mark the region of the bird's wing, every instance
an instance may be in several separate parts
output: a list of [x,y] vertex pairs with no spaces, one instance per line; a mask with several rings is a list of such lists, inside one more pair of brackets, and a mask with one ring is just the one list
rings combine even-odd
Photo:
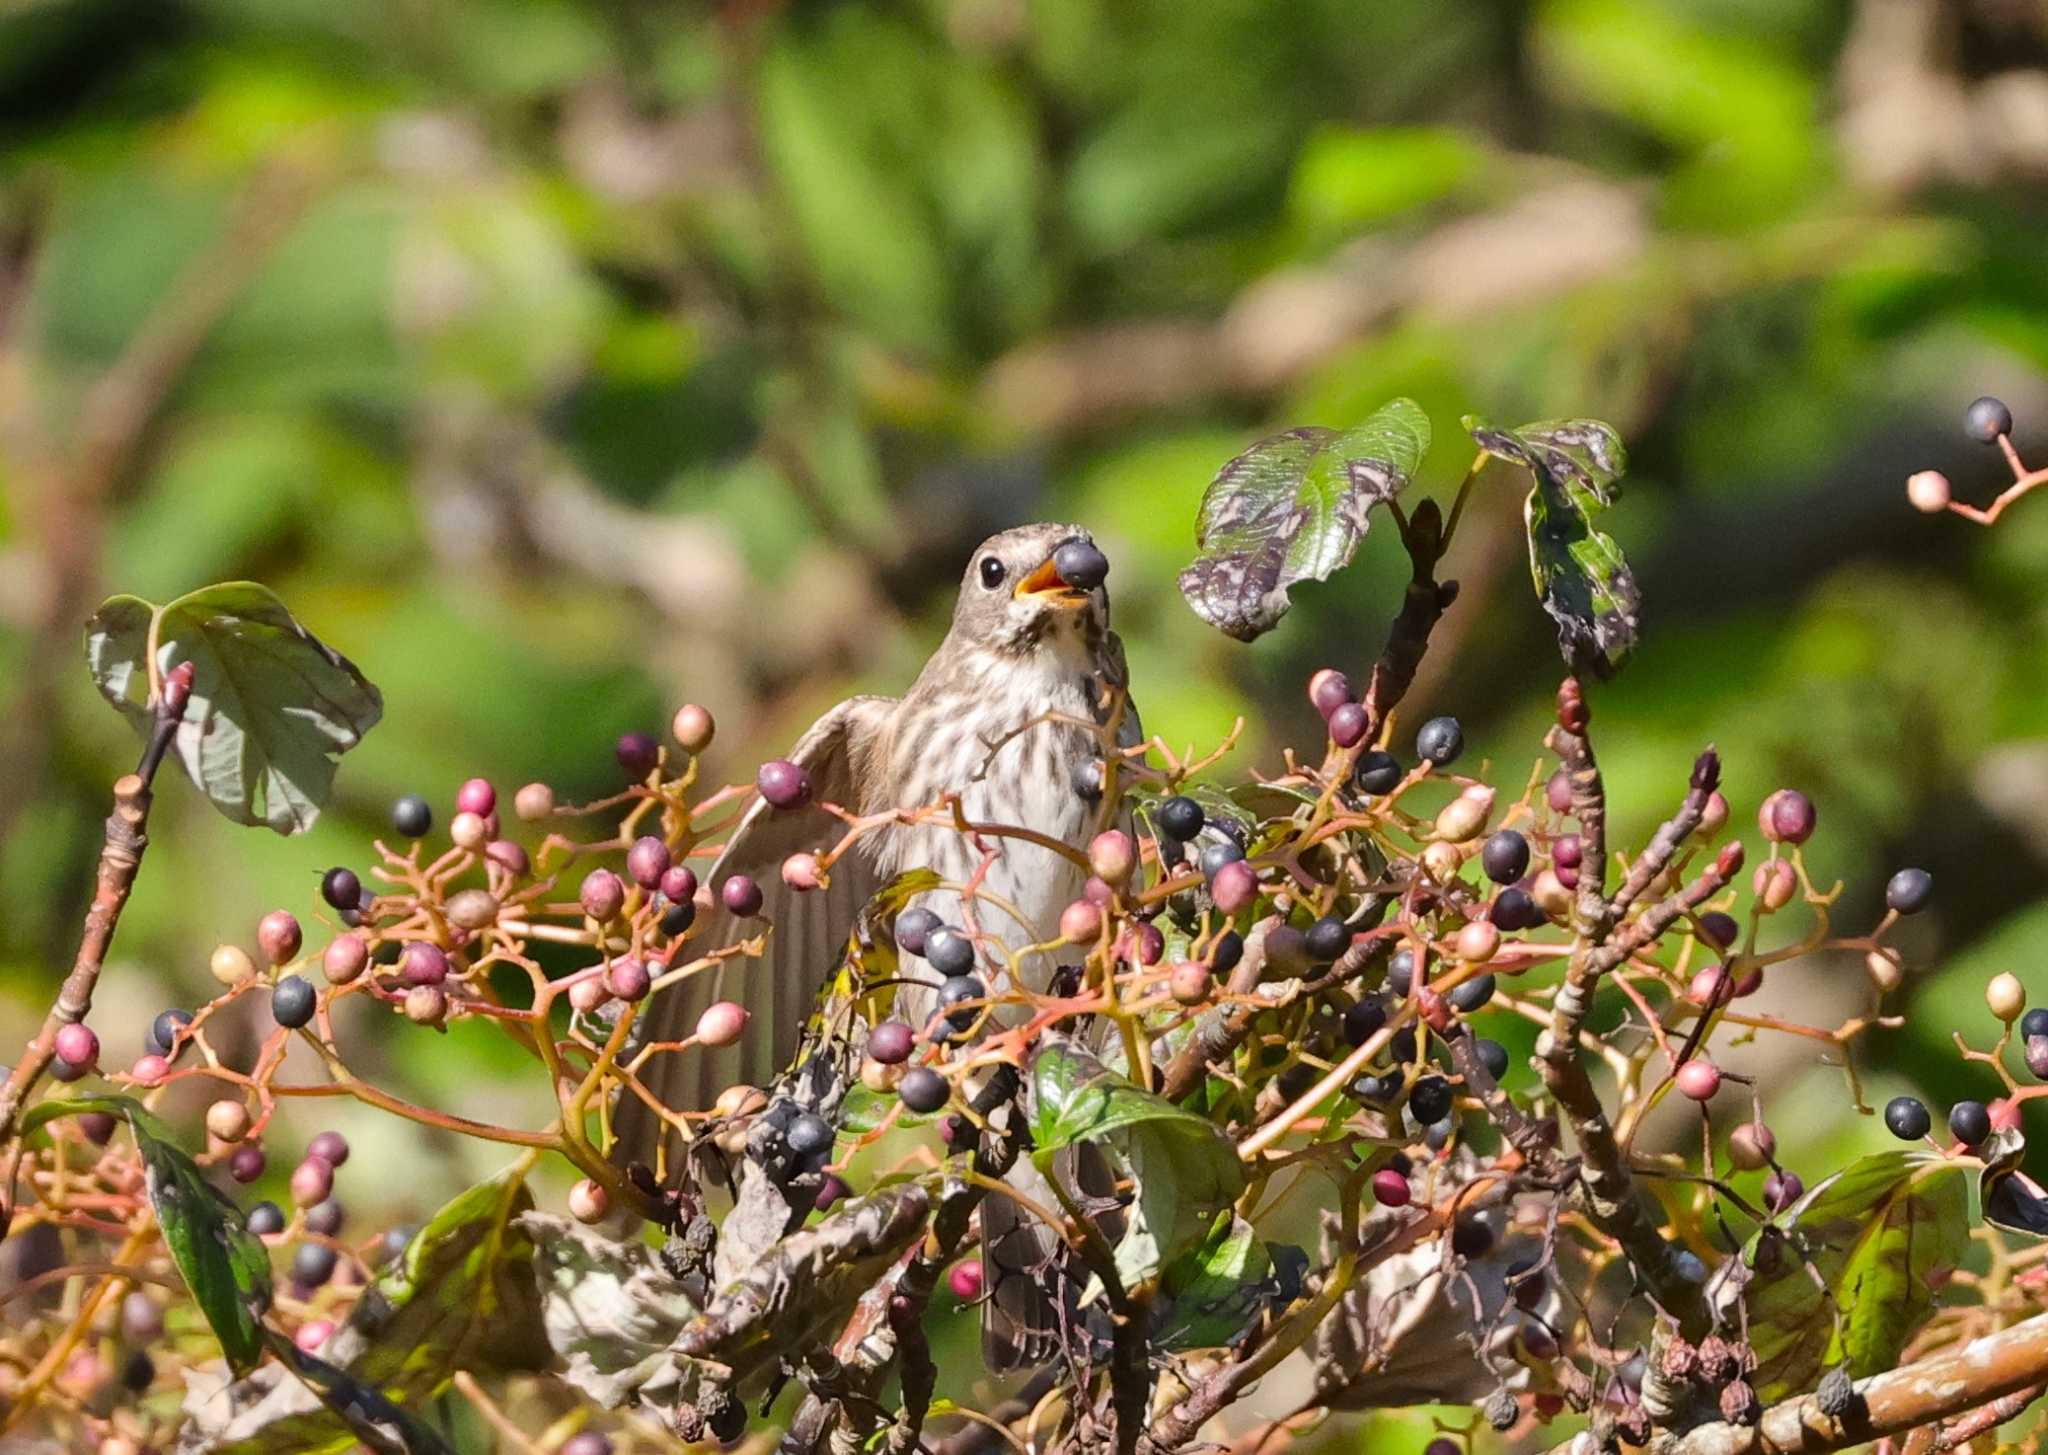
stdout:
[[[829,802],[855,812],[862,810],[858,770],[895,704],[895,699],[856,696],[834,707],[807,731],[788,755],[811,776],[814,803],[800,810],[778,810],[757,799],[740,821],[707,878],[714,907],[703,913],[684,950],[693,958],[771,930],[759,957],[735,956],[659,994],[643,1012],[644,1043],[678,1041],[691,1034],[701,1013],[716,1000],[735,1000],[751,1012],[747,1031],[736,1045],[656,1054],[639,1071],[644,1086],[671,1111],[705,1111],[730,1085],[765,1083],[792,1058],[819,987],[837,962],[860,909],[881,888],[871,854],[857,848],[833,864],[826,888],[800,893],[783,884],[779,868],[791,853],[827,849],[843,837],[844,823],[818,805]],[[653,1163],[666,1124],[634,1094],[625,1094],[615,1120],[615,1161]],[[738,921],[720,904],[719,892],[727,879],[740,872],[754,877],[765,898],[758,920]]]

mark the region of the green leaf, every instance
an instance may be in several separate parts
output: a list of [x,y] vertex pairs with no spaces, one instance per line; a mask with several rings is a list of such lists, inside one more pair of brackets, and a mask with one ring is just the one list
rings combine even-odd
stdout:
[[1790,1228],[1790,1238],[1765,1257],[1766,1241],[1781,1236],[1769,1228],[1758,1232],[1743,1254],[1755,1274],[1746,1292],[1750,1341],[1760,1363],[1753,1382],[1766,1403],[1810,1386],[1827,1366],[1846,1361],[1854,1378],[1891,1368],[1910,1336],[1933,1312],[1936,1268],[1952,1269],[1961,1261],[1968,1239],[1967,1187],[1962,1164],[1904,1150],[1867,1155],[1808,1192],[1779,1223]]
[[1430,443],[1428,416],[1413,401],[1396,398],[1352,430],[1300,427],[1264,439],[1226,464],[1207,488],[1200,506],[1197,539],[1201,554],[1179,577],[1180,591],[1199,615],[1229,635],[1248,642],[1274,627],[1289,608],[1289,590],[1301,580],[1323,580],[1349,562],[1369,527],[1371,507],[1393,499],[1409,483]]
[[1127,1288],[1148,1281],[1205,1238],[1216,1215],[1231,1205],[1244,1187],[1243,1169],[1234,1147],[1206,1118],[1126,1081],[1092,1056],[1068,1044],[1048,1044],[1032,1060],[1034,1161],[1052,1177],[1059,1149],[1087,1141],[1121,1159],[1137,1190],[1115,1256],[1118,1273]]
[[1536,482],[1524,505],[1532,574],[1539,599],[1556,624],[1561,655],[1573,669],[1611,677],[1635,646],[1640,634],[1640,591],[1617,543],[1593,526],[1593,519],[1617,499],[1626,456],[1619,435],[1611,426],[1592,420],[1545,421],[1498,431],[1469,416],[1464,425],[1485,453],[1528,469]]
[[[380,1403],[418,1409],[447,1386],[457,1370],[527,1371],[545,1368],[550,1358],[534,1267],[535,1251],[529,1235],[514,1221],[534,1206],[521,1169],[516,1166],[459,1194],[437,1212],[359,1298],[347,1321],[323,1346],[324,1363]],[[316,1381],[317,1403],[295,1384],[262,1378],[266,1370],[217,1399],[188,1400],[188,1413],[206,1425],[211,1455],[338,1455],[359,1438]]]
[[153,645],[158,674],[183,661],[195,668],[191,701],[172,746],[188,774],[222,813],[240,824],[266,824],[281,834],[296,834],[311,826],[331,792],[336,758],[356,745],[382,715],[382,696],[351,662],[315,638],[267,587],[236,581],[204,588],[158,608],[133,596],[110,597],[88,622],[85,636],[89,668],[102,694],[146,734],[151,726],[149,655]]
[[1209,1237],[1166,1269],[1161,1282],[1173,1302],[1165,1318],[1153,1335],[1155,1346],[1167,1349],[1215,1348],[1225,1345],[1249,1327],[1254,1310],[1268,1297],[1266,1282],[1273,1267],[1269,1250],[1248,1221],[1235,1217],[1218,1219]]
[[126,1118],[144,1164],[146,1192],[171,1258],[221,1345],[229,1366],[239,1374],[253,1368],[263,1356],[264,1330],[260,1317],[271,1301],[271,1269],[268,1254],[260,1240],[247,1231],[241,1210],[211,1185],[164,1124],[132,1098],[111,1094],[42,1101],[22,1117],[22,1135],[29,1135],[57,1117],[96,1112]]

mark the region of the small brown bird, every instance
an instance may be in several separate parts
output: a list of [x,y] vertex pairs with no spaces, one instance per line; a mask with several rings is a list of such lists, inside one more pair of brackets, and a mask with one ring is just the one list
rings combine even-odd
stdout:
[[[948,635],[904,697],[855,696],[830,710],[803,735],[789,756],[811,776],[814,799],[860,814],[923,807],[955,792],[969,821],[1026,828],[1082,850],[1101,824],[1081,778],[1104,751],[1101,728],[1115,718],[1120,746],[1142,740],[1136,712],[1128,703],[1123,652],[1109,625],[1106,560],[1086,531],[1071,525],[1038,524],[1005,531],[982,544],[967,567]],[[648,1090],[671,1111],[704,1110],[733,1084],[762,1084],[788,1063],[822,982],[834,970],[860,908],[896,874],[929,868],[949,885],[915,901],[957,927],[966,911],[959,888],[995,853],[974,894],[973,917],[982,935],[1013,949],[1056,939],[1062,910],[1083,892],[1082,868],[1044,846],[995,836],[972,840],[946,823],[895,825],[865,836],[831,868],[828,887],[800,894],[784,886],[779,869],[788,856],[837,844],[846,826],[819,806],[783,812],[758,801],[743,818],[708,877],[712,897],[735,872],[751,874],[768,897],[762,916],[774,928],[760,957],[734,959],[659,996],[643,1014],[648,1041],[680,1041],[714,1000],[737,999],[752,1015],[738,1045],[658,1056],[641,1073]],[[984,1265],[992,1295],[983,1308],[986,1355],[997,1369],[1042,1361],[1056,1350],[1058,1320],[1048,1294],[1052,1234],[1023,1218],[1009,1199],[993,1196],[982,1204]],[[667,1125],[630,1095],[618,1109],[616,1159],[651,1163]],[[919,1027],[935,1012],[938,975],[918,957],[905,956],[903,971],[921,984],[898,990],[899,1015]],[[760,932],[759,923],[737,923],[722,909],[707,915],[690,943],[702,953]],[[1016,961],[1024,990],[1043,991],[1055,966],[1039,954]],[[991,993],[1006,989],[1010,965],[985,942],[979,956]]]

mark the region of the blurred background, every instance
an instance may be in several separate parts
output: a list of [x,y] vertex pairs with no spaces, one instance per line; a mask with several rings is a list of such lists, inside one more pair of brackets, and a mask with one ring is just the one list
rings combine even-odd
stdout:
[[[208,995],[207,951],[280,903],[313,917],[319,868],[357,862],[402,791],[447,804],[469,774],[589,795],[615,782],[611,741],[697,699],[719,715],[718,772],[741,776],[849,691],[901,689],[941,633],[959,570],[984,534],[1032,518],[1080,520],[1102,539],[1146,725],[1184,746],[1246,723],[1240,771],[1320,737],[1301,685],[1317,664],[1364,670],[1397,603],[1404,568],[1386,532],[1254,648],[1214,634],[1176,596],[1200,491],[1226,457],[1279,426],[1352,424],[1395,393],[1423,402],[1439,438],[1419,492],[1447,492],[1469,461],[1457,417],[1603,416],[1621,428],[1633,456],[1625,503],[1603,521],[1632,557],[1646,600],[1644,648],[1596,706],[1622,837],[1638,843],[1675,800],[1698,747],[1720,744],[1739,831],[1770,787],[1799,785],[1821,804],[1816,868],[1847,881],[1839,922],[1872,923],[1890,869],[1919,862],[1939,881],[1937,907],[1908,927],[1910,1025],[1879,1045],[1877,1095],[1911,1083],[1939,1105],[1964,1093],[1949,1030],[1990,1038],[1980,985],[2001,968],[2048,989],[2048,501],[2026,502],[1990,531],[1907,507],[1905,475],[1937,467],[1981,505],[2010,477],[1960,426],[1978,393],[2011,403],[2021,452],[2048,464],[2048,9],[2040,0],[981,0],[683,5],[624,0],[0,0],[0,1034],[14,1044],[69,963],[111,780],[135,749],[84,673],[80,624],[114,590],[162,600],[220,578],[262,579],[384,689],[386,720],[341,769],[338,802],[306,838],[235,829],[187,792],[165,793],[98,1021],[116,1059],[159,1007]],[[1528,583],[1514,482],[1490,474],[1446,569],[1463,583],[1408,714],[1455,713],[1507,783],[1532,769],[1560,664]],[[541,1091],[504,1046],[370,1025],[362,1068],[459,1110]],[[352,1195],[417,1213],[496,1156],[344,1116],[390,1172]],[[1882,1137],[1848,1112],[1837,1073],[1810,1065],[1773,1090],[1816,1111],[1778,1124],[1794,1162]],[[1787,971],[1861,993],[1855,956]]]

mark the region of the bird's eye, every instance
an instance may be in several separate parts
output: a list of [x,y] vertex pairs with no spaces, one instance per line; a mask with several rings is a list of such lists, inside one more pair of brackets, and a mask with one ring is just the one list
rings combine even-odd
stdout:
[[981,581],[985,588],[993,590],[1003,582],[1007,571],[1004,564],[995,556],[988,556],[981,560],[979,567]]

